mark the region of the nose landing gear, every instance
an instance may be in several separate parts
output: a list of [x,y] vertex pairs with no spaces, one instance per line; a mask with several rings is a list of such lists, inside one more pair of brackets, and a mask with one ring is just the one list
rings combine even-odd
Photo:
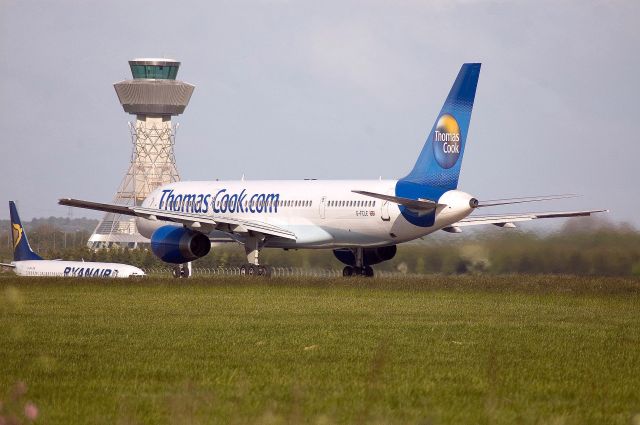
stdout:
[[172,274],[174,278],[189,278],[192,274],[192,262],[188,262],[190,263],[178,264],[173,267]]
[[260,276],[271,277],[271,267],[267,266],[250,264],[245,264],[240,267],[240,275],[256,276]]

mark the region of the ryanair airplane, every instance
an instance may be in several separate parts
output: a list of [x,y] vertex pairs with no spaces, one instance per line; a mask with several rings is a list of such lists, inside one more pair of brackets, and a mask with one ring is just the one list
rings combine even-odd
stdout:
[[146,275],[140,268],[129,265],[113,263],[87,262],[52,260],[44,260],[32,250],[21,222],[14,202],[10,200],[9,204],[14,250],[14,260],[11,264],[0,263],[1,266],[13,268],[16,274],[20,276],[55,277],[69,277],[118,278],[141,277]]
[[139,232],[151,240],[152,251],[165,262],[177,264],[178,275],[188,274],[185,264],[206,255],[211,250],[211,241],[233,241],[244,245],[248,261],[241,269],[242,274],[269,275],[270,269],[259,262],[259,253],[264,248],[298,249],[332,249],[338,260],[345,264],[343,275],[373,276],[372,265],[394,258],[397,244],[417,239],[440,230],[457,233],[465,226],[491,224],[501,227],[515,227],[515,222],[547,218],[585,216],[604,210],[484,215],[471,214],[486,207],[564,198],[568,195],[481,201],[458,189],[458,180],[481,66],[478,62],[463,65],[412,170],[399,180],[285,181],[186,181],[169,184],[154,191],[138,206],[124,206],[61,198],[59,204],[135,216]]

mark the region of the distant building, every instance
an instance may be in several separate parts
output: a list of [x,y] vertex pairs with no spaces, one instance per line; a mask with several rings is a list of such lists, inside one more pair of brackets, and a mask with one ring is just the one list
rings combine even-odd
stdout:
[[[119,100],[125,112],[136,116],[135,124],[129,123],[133,148],[130,166],[115,195],[114,203],[127,206],[140,205],[150,192],[162,185],[180,180],[174,157],[174,145],[177,126],[172,123],[171,117],[183,113],[189,102],[195,86],[175,79],[181,63],[171,59],[143,58],[129,61],[133,79],[119,82],[114,84]],[[138,234],[134,217],[117,214],[107,213],[99,223],[88,242],[88,246],[93,249],[108,248],[116,246],[133,248],[150,241]]]

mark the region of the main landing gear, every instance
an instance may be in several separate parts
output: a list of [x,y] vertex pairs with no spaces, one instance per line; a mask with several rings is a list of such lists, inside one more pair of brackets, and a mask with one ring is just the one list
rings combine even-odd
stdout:
[[374,272],[371,266],[359,267],[346,266],[343,270],[343,276],[346,277],[357,276],[372,277],[374,276]]
[[343,270],[343,277],[357,276],[372,277],[374,276],[374,272],[371,266],[365,264],[364,259],[364,248],[357,248],[353,250],[354,256],[354,265],[347,265]]
[[260,244],[261,240],[256,237],[248,237],[245,243],[245,249],[248,264],[242,265],[240,268],[240,274],[250,276],[260,276],[271,277],[271,267],[259,264],[259,260]]

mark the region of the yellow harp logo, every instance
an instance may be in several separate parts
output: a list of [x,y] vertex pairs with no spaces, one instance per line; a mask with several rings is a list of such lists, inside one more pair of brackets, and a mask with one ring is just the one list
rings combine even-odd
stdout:
[[23,231],[22,227],[18,224],[13,224],[12,227],[13,239],[14,245],[14,249],[17,247],[22,238]]

